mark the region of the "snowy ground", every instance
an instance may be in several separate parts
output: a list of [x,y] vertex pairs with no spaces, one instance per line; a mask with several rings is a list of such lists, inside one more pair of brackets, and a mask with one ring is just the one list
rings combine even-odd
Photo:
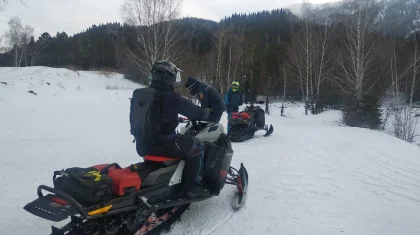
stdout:
[[[263,132],[257,134],[253,140],[233,145],[235,153],[232,165],[237,167],[242,161],[247,167],[250,179],[248,202],[240,211],[233,212],[230,205],[234,187],[226,186],[220,196],[191,206],[171,234],[181,235],[234,234],[379,234],[393,234],[420,235],[420,148],[379,132],[364,129],[343,127],[339,124],[341,114],[337,111],[330,111],[314,116],[304,116],[302,107],[295,105],[286,109],[286,117],[280,117],[280,109],[273,107],[272,115],[266,118],[275,128],[273,135],[267,138],[262,137]],[[1,208],[0,220],[1,234],[10,235],[20,234],[49,235],[51,222],[42,220],[26,212],[22,208],[26,203],[36,198],[36,189],[39,184],[52,184],[52,171],[73,166],[88,166],[99,163],[119,162],[122,166],[141,161],[137,155],[129,132],[128,109],[132,89],[138,86],[115,75],[104,77],[92,72],[76,73],[68,70],[37,67],[21,69],[0,68],[0,83],[0,97],[0,184]],[[30,94],[27,90],[32,90],[39,95]],[[226,123],[225,115],[222,120]]]

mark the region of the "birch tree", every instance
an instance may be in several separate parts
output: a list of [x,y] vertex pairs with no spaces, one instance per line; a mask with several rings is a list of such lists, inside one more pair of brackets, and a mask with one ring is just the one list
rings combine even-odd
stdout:
[[34,30],[31,26],[27,25],[28,26],[23,26],[21,20],[17,17],[13,17],[8,21],[9,29],[5,35],[6,41],[9,45],[11,49],[10,52],[13,56],[14,60],[14,67],[20,67],[23,59],[26,58],[27,48],[31,38],[33,36]]
[[340,77],[339,86],[345,93],[353,95],[358,101],[362,100],[363,95],[370,91],[373,86],[369,88],[365,87],[371,71],[372,63],[375,58],[375,41],[371,35],[373,22],[372,19],[371,8],[373,4],[373,0],[352,0],[350,1],[353,5],[355,14],[351,20],[346,24],[346,35],[342,43],[345,49],[340,55],[338,62],[342,72],[342,76]]
[[33,38],[31,40],[31,44],[30,42],[29,47],[30,65],[32,66],[36,65],[35,64],[38,60],[39,59],[42,52],[48,45],[50,42],[51,38],[49,34],[47,33],[45,33],[41,35],[36,42],[35,42]]
[[[417,121],[415,117],[415,110],[412,106],[412,97],[410,100],[410,102],[407,106],[406,99],[401,98],[400,92],[401,88],[400,81],[406,77],[417,65],[420,62],[416,56],[416,52],[413,60],[405,66],[399,66],[399,59],[397,56],[397,50],[395,45],[391,59],[390,74],[392,81],[393,100],[391,109],[393,113],[393,123],[394,133],[396,137],[408,142],[412,143],[414,140],[417,125]],[[400,67],[403,67],[403,69],[399,70]]]
[[312,21],[312,15],[311,4],[305,1],[304,1],[301,8],[302,16],[301,31],[298,33],[293,31],[293,35],[292,42],[291,46],[288,51],[289,57],[291,60],[291,69],[294,74],[294,76],[298,79],[300,83],[305,104],[305,114],[308,115],[308,106],[309,102],[313,100],[314,94],[313,84],[314,66],[314,31]]
[[[4,9],[5,11],[6,6],[10,3],[8,2],[11,2],[11,0],[0,0],[0,11],[1,13]],[[23,1],[21,0],[15,0],[21,2],[23,5]]]
[[180,52],[176,45],[180,40],[179,29],[180,20],[178,20],[180,13],[182,0],[126,0],[121,9],[122,15],[125,21],[130,25],[134,26],[137,39],[135,45],[135,50],[127,48],[128,55],[136,65],[139,70],[145,74],[149,74],[154,62],[158,60],[175,60],[180,56]]
[[315,39],[315,48],[314,52],[315,56],[314,69],[315,96],[315,103],[318,104],[320,98],[321,86],[328,78],[333,67],[332,65],[334,57],[333,53],[331,53],[332,38],[331,33],[329,27],[329,23],[327,19],[323,29]]
[[216,48],[217,54],[216,65],[216,69],[215,84],[218,84],[220,93],[223,94],[225,89],[223,76],[222,72],[223,70],[222,66],[223,62],[223,52],[225,37],[225,28],[223,25],[219,27],[217,32],[215,36],[216,40]]
[[411,108],[413,104],[414,89],[415,91],[416,82],[417,78],[420,68],[420,57],[418,49],[417,40],[417,33],[414,40],[414,55],[412,68],[413,70],[411,86],[410,98],[410,102],[409,104]]

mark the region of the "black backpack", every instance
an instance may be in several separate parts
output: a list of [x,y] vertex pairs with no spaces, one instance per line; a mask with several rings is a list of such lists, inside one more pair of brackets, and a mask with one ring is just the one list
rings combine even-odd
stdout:
[[118,164],[114,163],[107,166],[101,171],[93,167],[85,168],[74,167],[61,171],[55,171],[53,178],[54,188],[62,191],[70,195],[77,201],[82,204],[93,204],[106,201],[110,201],[112,197],[112,179],[107,175],[108,169],[114,166],[118,168],[122,168]]
[[134,90],[131,100],[130,111],[130,132],[136,139],[140,139],[146,142],[154,141],[155,134],[160,131],[160,122],[158,121],[160,117],[161,97],[158,91],[152,88],[142,88]]

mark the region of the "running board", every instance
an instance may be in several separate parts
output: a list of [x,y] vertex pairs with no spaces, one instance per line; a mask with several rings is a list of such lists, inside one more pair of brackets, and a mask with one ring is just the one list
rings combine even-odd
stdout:
[[156,212],[162,209],[174,207],[184,205],[202,201],[206,200],[214,196],[217,196],[214,194],[212,194],[206,197],[193,199],[183,199],[167,202],[169,203],[151,205],[147,202],[147,198],[143,197],[140,198],[140,199],[147,208],[152,212]]

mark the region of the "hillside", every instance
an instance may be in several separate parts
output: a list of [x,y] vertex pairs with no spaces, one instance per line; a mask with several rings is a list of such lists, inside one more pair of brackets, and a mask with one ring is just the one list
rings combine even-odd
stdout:
[[[234,153],[232,165],[237,167],[242,161],[248,169],[250,182],[247,203],[240,211],[232,212],[230,202],[235,188],[226,186],[220,196],[191,206],[170,234],[178,235],[243,234],[316,234],[417,235],[420,230],[418,219],[420,215],[420,148],[379,132],[365,129],[343,127],[340,123],[341,113],[337,111],[328,111],[315,116],[304,116],[301,105],[290,105],[286,110],[286,117],[281,117],[278,105],[274,103],[271,115],[267,117],[267,123],[273,124],[275,130],[272,136],[265,138],[257,131],[255,139],[239,144],[233,144]],[[39,184],[51,185],[53,171],[74,166],[86,167],[95,164],[117,162],[123,167],[141,160],[135,150],[129,130],[129,99],[133,89],[139,86],[124,79],[118,74],[106,76],[93,72],[74,72],[69,70],[37,67],[33,68],[0,68],[0,81],[8,84],[0,84],[0,146],[1,152],[0,179],[1,211],[0,218],[1,234],[10,235],[30,234],[43,235],[50,233],[50,223],[28,213],[22,209],[26,203],[36,198],[36,189]],[[33,90],[37,95],[30,94],[27,90]],[[226,126],[226,115],[221,120]]]
[[[372,12],[374,19],[374,28],[379,31],[389,33],[387,34],[394,35],[405,36],[416,31],[420,31],[420,0],[376,0]],[[337,2],[324,4],[314,4],[313,6],[315,18],[318,23],[324,23],[326,18],[330,18],[336,21],[341,21],[346,18],[347,15],[354,13],[352,6],[348,1]],[[299,16],[301,6],[299,3],[288,8],[295,14]]]

